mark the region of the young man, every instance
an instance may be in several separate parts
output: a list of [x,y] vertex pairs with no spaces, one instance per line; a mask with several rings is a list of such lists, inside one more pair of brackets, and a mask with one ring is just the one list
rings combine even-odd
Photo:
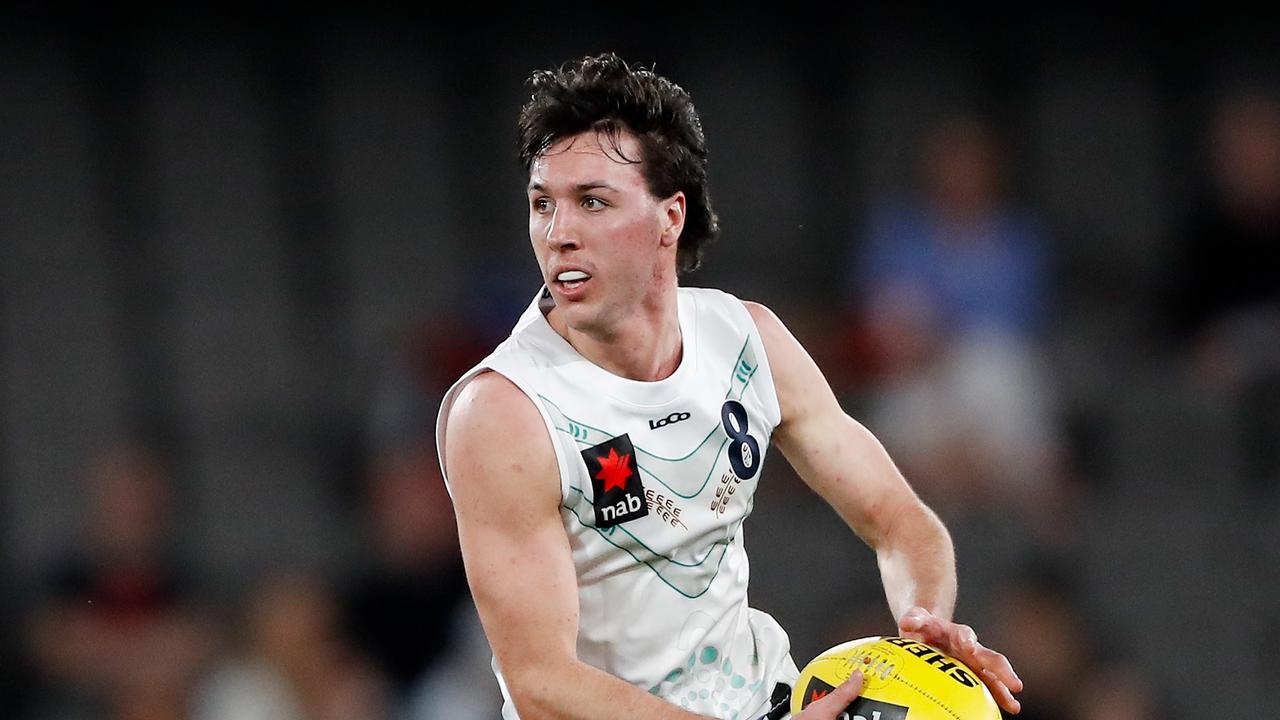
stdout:
[[[979,671],[1004,707],[1015,713],[1020,682],[1003,656],[979,645],[971,629],[950,622],[956,589],[952,543],[945,528],[914,494],[874,437],[842,411],[817,366],[770,310],[717,291],[678,287],[677,272],[697,267],[702,247],[719,232],[706,190],[706,150],[700,122],[687,93],[665,79],[605,54],[532,75],[533,96],[520,113],[520,157],[528,171],[529,232],[545,285],[506,341],[451,389],[443,403],[437,434],[472,592],[492,648],[507,720],[629,718],[657,720],[709,717],[749,720],[786,717],[783,700],[797,673],[786,634],[771,617],[746,606],[748,569],[741,536],[767,447],[774,442],[801,475],[876,552],[887,597],[901,632],[944,648]],[[833,720],[857,694],[862,680],[856,677],[795,720]]]

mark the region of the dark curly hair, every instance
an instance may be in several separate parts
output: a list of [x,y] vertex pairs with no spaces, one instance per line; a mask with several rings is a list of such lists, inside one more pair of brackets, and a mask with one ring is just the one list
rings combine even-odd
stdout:
[[[531,97],[520,111],[518,123],[518,157],[527,173],[541,153],[558,141],[593,129],[608,138],[614,151],[626,161],[639,162],[651,196],[662,199],[682,190],[686,197],[685,223],[677,247],[677,269],[686,273],[700,266],[704,247],[719,235],[718,217],[712,207],[708,191],[707,154],[702,124],[686,90],[649,69],[633,68],[615,54],[609,53],[567,62],[555,70],[538,70],[530,76]],[[642,155],[637,159],[626,158],[620,147],[620,133],[624,130],[637,137]]]

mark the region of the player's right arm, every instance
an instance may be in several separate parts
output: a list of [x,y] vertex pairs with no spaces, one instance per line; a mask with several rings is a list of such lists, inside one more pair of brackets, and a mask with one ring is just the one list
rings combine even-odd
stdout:
[[[559,474],[551,439],[533,402],[504,376],[490,371],[477,377],[461,390],[450,410],[446,426],[444,455],[469,585],[485,631],[521,720],[593,720],[603,717],[643,720],[693,720],[705,716],[691,714],[614,676],[579,661],[576,655],[579,615],[577,581],[568,540],[560,515],[561,496]],[[833,720],[856,693],[858,687],[842,687],[841,697],[821,706],[811,706],[796,720]]]
[[459,394],[450,411],[446,429],[444,453],[467,576],[482,624],[521,720],[622,718],[688,720],[698,718],[628,683],[579,661],[576,654],[579,614],[576,574],[560,512],[561,497],[559,475],[551,439],[533,402],[503,375],[491,372],[476,377]]

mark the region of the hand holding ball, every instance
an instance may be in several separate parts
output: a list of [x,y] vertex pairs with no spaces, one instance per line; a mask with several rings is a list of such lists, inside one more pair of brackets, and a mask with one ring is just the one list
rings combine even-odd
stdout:
[[1000,711],[990,692],[978,676],[961,662],[924,643],[901,637],[870,637],[843,643],[820,654],[803,669],[796,683],[791,702],[791,714],[799,714],[805,706],[826,695],[860,669],[865,679],[861,694],[847,709],[851,720],[1000,720]]

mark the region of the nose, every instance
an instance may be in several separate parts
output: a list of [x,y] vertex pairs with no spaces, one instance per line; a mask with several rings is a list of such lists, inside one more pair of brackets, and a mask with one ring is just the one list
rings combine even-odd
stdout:
[[546,229],[546,242],[552,248],[558,250],[577,249],[580,245],[579,237],[571,209],[567,211],[558,206],[553,211]]

